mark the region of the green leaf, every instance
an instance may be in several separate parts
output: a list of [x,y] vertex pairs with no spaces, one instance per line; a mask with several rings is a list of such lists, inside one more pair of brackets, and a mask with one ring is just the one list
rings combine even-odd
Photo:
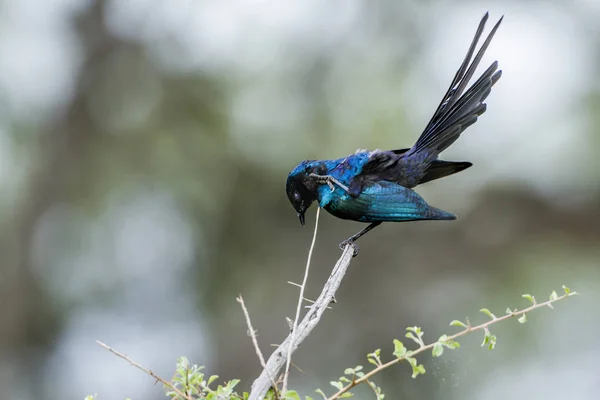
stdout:
[[558,295],[557,295],[556,291],[553,291],[550,296],[549,299],[554,301],[558,299]]
[[368,354],[367,357],[369,362],[374,365],[378,366],[380,363],[380,357],[381,349],[377,349],[373,352]]
[[496,336],[491,334],[491,333],[488,328],[485,328],[485,333],[484,340],[481,345],[482,346],[487,345],[489,350],[493,350],[495,348],[496,342]]
[[394,350],[393,355],[398,358],[400,358],[406,355],[407,350],[403,343],[397,339],[393,339],[394,346]]
[[485,314],[493,320],[496,319],[496,316],[492,313],[487,308],[483,308],[479,311]]
[[363,366],[361,365],[357,365],[354,369],[356,372],[361,371],[363,368]]
[[564,285],[562,285],[563,291],[564,289],[565,294],[569,295],[571,292],[570,288],[569,288]]
[[439,342],[436,342],[433,347],[432,352],[432,356],[435,357],[440,357],[443,353],[444,349],[443,345]]
[[315,390],[316,393],[321,395],[322,396],[324,400],[327,400],[327,396],[325,394],[321,389],[319,389]]
[[341,390],[344,386],[342,382],[336,381],[331,381],[330,384],[339,390]]
[[528,315],[524,314],[522,316],[518,318],[518,322],[522,324],[526,323],[527,321],[527,316]]
[[412,378],[416,378],[419,374],[425,374],[426,372],[425,367],[422,365],[418,365],[417,360],[412,357],[408,357],[407,360],[411,366],[413,371]]
[[494,349],[496,345],[497,339],[496,335],[491,335],[490,338],[490,342],[488,348],[489,350],[493,350]]
[[177,362],[177,368],[181,368],[186,369],[189,367],[189,360],[184,356],[180,356]]
[[[266,395],[265,400],[274,400],[275,398],[275,393],[271,387],[267,393],[267,397]],[[219,400],[218,398],[217,400]]]
[[228,382],[227,387],[228,388],[232,390],[233,389],[238,385],[241,380],[239,379],[232,379],[232,380]]
[[528,294],[523,294],[522,297],[528,300],[534,305],[536,305],[537,304],[534,296],[532,296]]
[[453,350],[453,349],[457,349],[460,347],[460,343],[458,341],[454,340],[450,340],[443,343],[445,346],[446,347]]
[[419,340],[419,343],[424,344],[421,338],[423,337],[424,333],[420,327],[415,326],[413,327],[407,327],[406,330],[415,334]]
[[218,380],[218,375],[214,375],[210,376],[206,384],[206,386],[210,386],[217,378]]
[[295,390],[289,390],[283,395],[283,399],[286,400],[301,400],[300,396],[298,394]]
[[344,370],[344,374],[347,375],[353,375],[355,374],[355,370],[352,368],[347,368]]
[[349,383],[351,382],[350,379],[349,379],[344,376],[343,376],[339,378],[339,381],[345,383]]
[[405,336],[405,337],[409,338],[414,341],[421,347],[425,346],[425,345],[422,338],[424,334],[424,333],[420,327],[415,326],[413,327],[407,327],[406,330],[409,331]]
[[448,336],[444,334],[438,339],[438,342],[445,347],[451,349],[455,349],[460,347],[460,343],[456,341],[448,338]]
[[462,327],[463,328],[468,329],[468,326],[466,324],[459,320],[454,320],[450,322],[450,326]]
[[349,398],[354,396],[354,394],[350,392],[346,392],[344,393],[339,397],[342,398]]

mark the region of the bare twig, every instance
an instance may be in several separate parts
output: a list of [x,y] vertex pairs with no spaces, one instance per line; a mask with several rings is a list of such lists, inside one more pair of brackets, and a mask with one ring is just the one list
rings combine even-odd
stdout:
[[249,400],[262,400],[270,387],[271,383],[269,376],[276,376],[287,361],[286,352],[291,346],[293,352],[309,335],[318,323],[322,315],[335,297],[335,293],[339,287],[352,259],[354,251],[349,244],[344,249],[342,255],[338,260],[320,295],[303,318],[298,325],[293,340],[291,332],[267,360],[266,367],[257,379],[253,382]]
[[150,370],[144,367],[138,363],[132,360],[128,357],[100,341],[96,341],[99,345],[103,347],[112,353],[128,362],[131,365],[141,370],[172,390],[179,396],[183,399],[192,400],[194,399],[189,395],[184,393],[168,381],[155,374]]
[[[300,288],[303,286],[301,285],[291,281],[288,281],[287,283],[293,286]],[[304,297],[303,300],[313,305],[314,301],[308,298]],[[290,323],[291,321],[290,328],[291,330],[294,322],[292,320],[288,318]],[[309,309],[311,307],[307,305],[308,306],[303,306],[307,309]],[[334,298],[333,301],[334,304],[336,302]],[[328,309],[331,309],[331,307],[328,307]]]
[[240,303],[242,309],[245,317],[248,329],[248,333],[252,340],[256,353],[263,368],[265,367],[265,362],[264,357],[258,345],[258,344],[255,332],[253,328],[247,308],[241,295],[239,295],[236,300]]
[[320,207],[317,207],[315,226],[311,245],[309,250],[303,281],[300,288],[296,312],[295,318],[294,318],[290,341],[287,353],[287,360],[283,378],[282,393],[286,393],[292,352],[293,343],[296,332],[304,298],[304,292],[308,276],[313,251],[316,241],[320,211]]
[[[240,303],[240,304],[243,311],[248,329],[248,333],[251,338],[253,344],[261,365],[264,370],[266,366],[264,357],[259,347],[255,331],[252,325],[248,310],[240,293],[236,300]],[[279,396],[276,382],[271,375],[270,378],[275,395],[275,399],[279,399]]]
[[[462,331],[450,336],[446,337],[444,341],[446,342],[454,340],[469,333],[481,330],[488,330],[489,326],[508,319],[522,315],[541,307],[547,306],[552,308],[552,303],[559,301],[573,295],[578,294],[575,292],[566,292],[564,295],[556,297],[541,303],[536,303],[529,307],[518,311],[516,310],[509,314],[499,317],[495,317],[489,321],[473,327],[470,325]],[[425,351],[430,350],[440,341],[423,346],[415,350],[409,351],[406,355],[392,360],[386,363],[381,364],[358,379],[353,380],[333,395],[326,400],[332,400],[339,399],[345,393],[357,385],[368,382],[368,380],[381,371],[405,360],[409,357],[413,357]]]

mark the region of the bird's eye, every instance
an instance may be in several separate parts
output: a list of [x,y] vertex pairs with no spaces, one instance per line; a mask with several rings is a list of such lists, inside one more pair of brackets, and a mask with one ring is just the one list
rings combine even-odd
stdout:
[[294,192],[294,198],[296,201],[300,201],[301,200],[301,196],[298,192]]

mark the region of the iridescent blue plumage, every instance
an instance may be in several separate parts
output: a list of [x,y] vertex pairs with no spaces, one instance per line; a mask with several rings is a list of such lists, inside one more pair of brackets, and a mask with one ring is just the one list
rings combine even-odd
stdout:
[[289,174],[286,185],[286,192],[302,223],[306,211],[314,201],[330,213],[339,218],[372,223],[344,242],[354,245],[354,241],[373,228],[386,221],[395,222],[421,220],[449,220],[457,218],[451,213],[429,206],[425,200],[411,189],[417,185],[453,174],[471,166],[470,162],[455,162],[439,160],[438,155],[456,141],[462,132],[476,121],[486,110],[485,100],[501,76],[497,61],[493,62],[483,74],[467,89],[468,85],[483,55],[502,20],[498,21],[476,54],[475,50],[488,18],[487,12],[482,19],[469,49],[449,88],[422,134],[411,148],[395,150],[358,151],[346,157],[333,160],[313,160],[303,161]]
[[[448,220],[457,218],[452,214],[429,206],[422,197],[412,190],[394,182],[384,181],[373,181],[365,185],[358,196],[354,196],[340,186],[335,184],[331,187],[326,184],[318,185],[316,189],[316,199],[320,206],[336,217],[364,222],[381,222],[386,221],[395,222],[421,220],[440,219]],[[368,163],[373,152],[361,151],[346,157],[334,160],[306,161],[297,166],[290,174],[289,181],[293,181],[295,177],[300,177],[306,175],[307,171],[320,170],[327,170],[327,175],[335,179],[344,186],[348,187],[354,179],[362,173],[363,166]]]
[[370,182],[356,198],[340,188],[336,188],[333,192],[327,187],[320,189],[319,205],[338,218],[355,220],[361,222],[398,222],[422,220],[450,220],[457,219],[454,215],[445,211],[429,206],[422,197],[412,190],[395,183],[386,181]]

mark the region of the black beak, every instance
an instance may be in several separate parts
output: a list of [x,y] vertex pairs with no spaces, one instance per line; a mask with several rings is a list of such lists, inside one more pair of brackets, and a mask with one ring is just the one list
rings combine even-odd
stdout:
[[302,226],[306,225],[305,224],[305,215],[306,214],[298,212],[300,213],[297,213],[299,220]]

